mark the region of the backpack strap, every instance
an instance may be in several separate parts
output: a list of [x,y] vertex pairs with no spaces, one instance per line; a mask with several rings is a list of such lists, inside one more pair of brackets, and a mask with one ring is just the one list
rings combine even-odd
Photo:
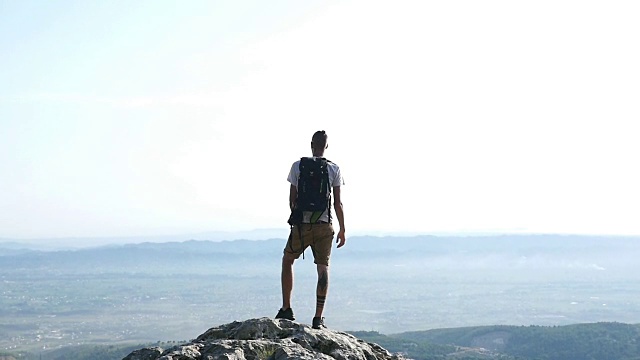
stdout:
[[330,182],[329,171],[329,164],[333,164],[330,160],[326,159],[325,159],[327,163],[327,169],[326,178],[328,189],[328,198],[327,207],[329,223],[331,224],[332,222],[332,213],[331,209],[332,199],[332,187]]
[[302,224],[298,224],[296,225],[291,225],[290,228],[290,232],[289,237],[287,243],[292,252],[295,252],[293,245],[293,239],[292,239],[294,228],[295,227],[297,226],[300,241],[301,245],[301,249],[303,249],[302,253],[303,261],[304,259],[304,251],[303,246],[304,248],[304,242],[302,236],[302,229],[301,231]]
[[[324,180],[325,180],[327,188],[328,199],[327,200],[327,207],[326,209],[328,216],[329,223],[332,223],[332,214],[331,210],[332,196],[332,187],[330,181],[329,170],[329,166],[332,162],[326,158],[322,158],[322,160],[326,161],[326,175]],[[312,220],[311,223],[317,223],[319,219],[322,215],[324,212],[323,210],[317,217],[315,221]]]

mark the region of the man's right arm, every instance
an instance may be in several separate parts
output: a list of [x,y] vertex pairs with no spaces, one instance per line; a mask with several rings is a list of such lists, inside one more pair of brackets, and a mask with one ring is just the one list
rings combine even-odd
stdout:
[[341,200],[341,192],[340,186],[333,186],[334,200],[334,208],[339,224],[340,228],[338,234],[336,238],[336,242],[338,243],[338,248],[342,247],[346,242],[344,217],[343,206]]

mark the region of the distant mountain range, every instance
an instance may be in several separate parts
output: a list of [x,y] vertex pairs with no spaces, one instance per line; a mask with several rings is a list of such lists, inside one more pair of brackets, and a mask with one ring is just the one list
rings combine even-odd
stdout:
[[[0,248],[7,249],[21,249],[51,251],[56,250],[69,250],[114,245],[149,243],[181,242],[191,240],[212,241],[255,240],[284,239],[288,238],[289,230],[286,226],[282,228],[257,229],[246,231],[215,231],[169,235],[146,236],[110,237],[109,236],[83,237],[27,238],[23,239],[13,238],[0,238]],[[424,238],[433,237],[450,239],[451,238],[493,238],[521,236],[576,238],[631,238],[619,236],[595,236],[573,235],[543,234],[533,234],[515,233],[511,234],[478,232],[458,233],[437,233],[429,234],[373,231],[374,232],[364,232],[348,233],[349,238],[359,238],[363,237],[378,238]]]
[[55,250],[65,250],[86,248],[103,246],[133,244],[149,242],[153,243],[180,242],[190,240],[224,241],[239,240],[261,240],[277,238],[286,238],[288,235],[288,228],[281,228],[279,229],[258,229],[247,231],[230,232],[218,231],[169,235],[149,236],[111,237],[76,237],[42,238],[22,239],[0,238],[0,248],[11,249],[19,249],[42,250],[48,251]]
[[[344,271],[352,268],[358,272],[367,267],[379,268],[381,264],[407,267],[408,274],[412,267],[437,269],[495,269],[547,271],[553,276],[553,271],[582,268],[593,271],[609,270],[608,275],[623,274],[626,278],[637,269],[637,255],[640,251],[640,238],[542,235],[501,235],[480,237],[438,237],[434,236],[388,237],[355,236],[349,238],[346,246],[336,251],[335,261]],[[217,241],[197,240],[174,242],[147,242],[61,250],[28,249],[12,243],[0,243],[0,268],[54,268],[71,272],[81,268],[85,271],[104,271],[107,267],[122,271],[151,272],[161,270],[176,259],[184,260],[184,264],[173,271],[194,273],[247,271],[246,266],[256,271],[276,267],[286,240],[282,239]]]
[[[432,254],[443,253],[466,253],[481,254],[487,252],[516,252],[523,255],[532,255],[538,252],[560,252],[564,250],[578,252],[634,250],[640,247],[640,237],[617,237],[566,235],[506,235],[484,236],[423,236],[352,236],[348,238],[347,246],[342,250],[346,252],[397,254],[428,253]],[[68,247],[69,239],[44,239],[31,242],[19,242],[0,239],[0,255],[27,253],[35,251],[55,252],[60,251],[77,251],[81,253],[104,252],[115,252],[156,251],[167,250],[189,253],[230,252],[248,254],[258,251],[263,251],[265,247],[282,247],[287,236],[256,239],[251,236],[229,240],[220,235],[215,239],[196,240],[190,239],[177,241],[164,238],[159,241],[155,238],[136,238],[136,242],[124,242],[135,238],[121,238],[118,243],[105,241],[104,245],[99,241],[87,243],[80,247]]]

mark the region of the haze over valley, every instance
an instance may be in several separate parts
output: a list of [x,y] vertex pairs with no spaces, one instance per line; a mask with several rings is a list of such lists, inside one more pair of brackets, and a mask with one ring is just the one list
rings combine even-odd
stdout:
[[[345,248],[334,249],[331,266],[330,292],[325,313],[327,325],[334,329],[376,331],[387,334],[441,328],[486,325],[560,325],[606,321],[640,323],[640,266],[636,259],[640,246],[639,238],[554,235],[506,235],[502,236],[441,237],[431,236],[401,237],[352,237]],[[0,349],[22,351],[92,343],[137,343],[188,339],[212,326],[237,320],[274,315],[280,305],[280,260],[284,238],[258,241],[242,240],[217,242],[201,241],[132,244],[73,250],[44,251],[11,249],[0,244],[0,319]],[[293,305],[298,321],[308,323],[312,316],[316,276],[311,253],[307,251],[305,260],[297,260]]]

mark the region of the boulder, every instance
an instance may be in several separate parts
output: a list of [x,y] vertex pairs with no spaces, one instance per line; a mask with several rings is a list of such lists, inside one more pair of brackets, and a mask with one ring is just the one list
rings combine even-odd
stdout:
[[283,319],[264,318],[252,319],[241,322],[234,322],[209,329],[191,342],[166,349],[155,347],[136,350],[122,360],[312,360],[404,360],[401,355],[393,354],[376,344],[366,342],[347,333],[326,328],[318,330],[306,325]]

